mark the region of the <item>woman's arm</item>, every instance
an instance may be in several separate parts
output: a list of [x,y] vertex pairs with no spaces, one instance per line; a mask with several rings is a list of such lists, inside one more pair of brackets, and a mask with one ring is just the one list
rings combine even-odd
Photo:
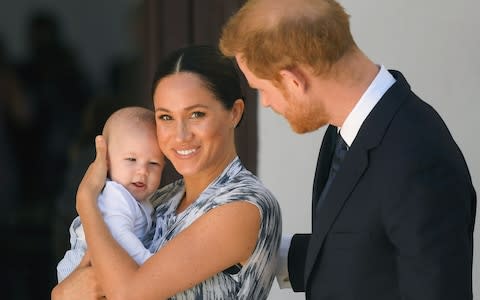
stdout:
[[235,202],[218,207],[205,214],[169,242],[140,267],[134,261],[112,237],[96,205],[96,198],[105,179],[106,171],[106,145],[101,137],[97,142],[97,157],[94,163],[89,167],[77,193],[77,208],[83,223],[87,241],[97,277],[101,286],[110,300],[121,299],[164,299],[193,286],[237,263],[247,261],[255,248],[260,226],[260,212],[256,206],[245,201]]

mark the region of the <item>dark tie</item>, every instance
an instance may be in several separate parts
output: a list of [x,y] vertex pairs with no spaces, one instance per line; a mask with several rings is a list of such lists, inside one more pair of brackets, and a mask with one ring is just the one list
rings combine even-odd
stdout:
[[343,139],[340,134],[337,134],[337,139],[335,148],[331,163],[329,174],[327,181],[321,193],[316,206],[316,213],[318,213],[321,206],[324,201],[330,187],[335,177],[348,150],[348,147],[346,143]]
[[348,146],[340,134],[338,134],[337,139],[337,141],[334,153],[331,164],[328,180],[333,180],[333,179],[338,171],[343,160],[348,150]]

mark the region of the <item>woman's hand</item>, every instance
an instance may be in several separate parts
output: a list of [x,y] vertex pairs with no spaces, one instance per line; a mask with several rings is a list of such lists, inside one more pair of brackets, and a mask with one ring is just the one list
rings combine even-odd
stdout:
[[88,250],[84,257],[75,271],[73,272],[53,289],[51,295],[51,300],[92,300],[105,299],[104,294],[98,283],[94,273],[94,270],[90,262]]
[[92,203],[96,206],[96,200],[105,184],[107,173],[107,147],[103,136],[100,135],[95,138],[96,152],[96,157],[87,170],[78,188],[76,198],[77,199],[76,206],[77,210],[81,215],[81,211],[85,208],[91,207]]

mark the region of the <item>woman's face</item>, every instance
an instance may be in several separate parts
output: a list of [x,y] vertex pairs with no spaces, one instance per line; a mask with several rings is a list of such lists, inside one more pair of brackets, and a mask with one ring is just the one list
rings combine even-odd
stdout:
[[231,110],[226,109],[222,104],[205,85],[199,77],[193,73],[181,72],[163,78],[159,82],[154,93],[154,104],[157,128],[157,136],[160,148],[172,163],[177,171],[185,177],[205,176],[212,179],[217,176],[236,155],[234,143],[234,128],[239,121],[243,110],[243,101],[237,101]]

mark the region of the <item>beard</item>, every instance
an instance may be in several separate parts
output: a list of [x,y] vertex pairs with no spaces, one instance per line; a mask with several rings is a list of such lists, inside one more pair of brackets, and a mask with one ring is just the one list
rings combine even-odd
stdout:
[[328,122],[322,110],[315,106],[310,106],[305,103],[307,102],[296,101],[286,93],[284,96],[288,104],[288,108],[285,112],[284,117],[288,122],[291,128],[295,133],[302,134],[312,132],[329,123]]
[[295,133],[302,134],[312,132],[327,124],[326,122],[321,123],[317,120],[308,119],[304,119],[295,121],[290,119],[288,119],[289,124],[291,128]]

